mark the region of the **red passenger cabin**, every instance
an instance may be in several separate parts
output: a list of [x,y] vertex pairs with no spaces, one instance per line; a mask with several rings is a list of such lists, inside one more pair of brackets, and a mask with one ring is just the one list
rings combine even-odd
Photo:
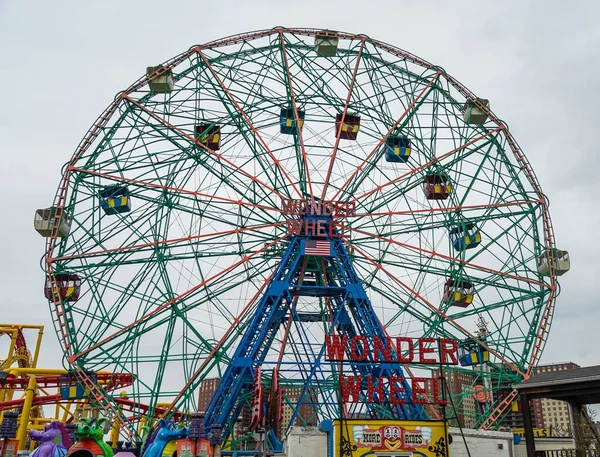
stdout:
[[452,190],[452,186],[449,180],[446,176],[438,174],[431,174],[425,176],[423,183],[423,187],[425,195],[428,200],[444,200],[448,198]]
[[210,149],[210,150],[215,151],[220,149],[221,130],[219,125],[205,123],[201,123],[195,127],[196,139]]
[[472,304],[475,291],[472,283],[467,281],[455,279],[448,279],[445,284],[444,287],[443,303],[453,306],[465,308]]
[[[81,283],[81,279],[75,274],[57,274],[54,275],[60,298],[62,301],[73,302],[77,301],[80,295]],[[47,299],[54,302],[52,290],[49,278],[47,278],[44,290],[44,294]]]
[[[346,113],[345,118],[343,113],[338,113],[336,116],[335,131],[336,137],[339,131],[340,139],[356,140],[360,127],[360,116]],[[344,119],[342,123],[342,118]]]

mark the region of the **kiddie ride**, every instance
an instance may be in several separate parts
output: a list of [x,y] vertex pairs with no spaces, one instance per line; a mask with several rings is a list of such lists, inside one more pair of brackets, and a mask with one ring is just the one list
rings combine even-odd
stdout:
[[[134,442],[104,442],[104,436],[111,425],[105,418],[94,419],[82,418],[79,423],[70,426],[58,421],[49,422],[42,430],[30,430],[29,435],[33,447],[35,442],[35,447],[30,455],[34,457],[168,457],[176,456],[187,457],[212,457],[222,441],[218,430],[212,429],[206,434],[202,421],[203,415],[193,414],[189,428],[172,420],[159,419],[152,427],[145,427],[142,441]],[[7,422],[2,424],[2,436],[10,436],[16,434],[16,417],[13,413]],[[1,456],[12,457],[16,456],[16,446],[4,446]]]

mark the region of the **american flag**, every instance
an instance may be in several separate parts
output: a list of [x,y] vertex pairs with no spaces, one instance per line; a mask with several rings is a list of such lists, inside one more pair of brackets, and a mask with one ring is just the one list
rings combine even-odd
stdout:
[[331,241],[313,240],[306,240],[305,249],[305,255],[324,256],[330,256],[331,246]]

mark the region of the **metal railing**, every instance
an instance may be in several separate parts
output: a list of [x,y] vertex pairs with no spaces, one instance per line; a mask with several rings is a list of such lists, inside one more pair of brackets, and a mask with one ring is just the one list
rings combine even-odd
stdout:
[[535,457],[600,457],[600,450],[593,449],[582,451],[578,454],[575,449],[564,449],[562,450],[545,450],[535,451]]

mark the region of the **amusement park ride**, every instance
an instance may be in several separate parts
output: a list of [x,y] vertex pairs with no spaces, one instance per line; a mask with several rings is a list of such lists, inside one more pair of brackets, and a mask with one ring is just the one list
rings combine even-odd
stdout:
[[[274,28],[197,45],[161,65],[147,68],[146,75],[118,94],[87,133],[66,166],[52,208],[36,210],[35,229],[47,239],[44,287],[69,372],[83,388],[85,401],[115,423],[113,430],[135,441],[158,417],[186,422],[197,409],[197,389],[204,379],[219,377],[220,382],[202,415],[201,435],[223,443],[223,450],[240,449],[263,421],[262,383],[279,387],[270,399],[293,413],[278,437],[271,433],[268,441],[276,452],[291,425],[336,419],[441,419],[442,411],[420,380],[429,372],[407,355],[433,352],[434,345],[452,341],[456,363],[444,365],[445,373],[463,373],[470,380],[460,393],[448,396],[452,416],[464,426],[485,429],[498,428],[517,396],[511,386],[532,374],[546,342],[559,288],[556,278],[570,269],[568,252],[556,249],[547,201],[526,158],[506,126],[491,110],[489,100],[477,97],[444,70],[402,50],[362,35],[305,29]],[[334,337],[348,340],[342,360],[327,357],[327,341]],[[342,401],[340,382],[346,375],[361,379],[351,400]],[[236,429],[236,420],[253,405],[252,428]],[[441,363],[442,352],[431,361]]]

